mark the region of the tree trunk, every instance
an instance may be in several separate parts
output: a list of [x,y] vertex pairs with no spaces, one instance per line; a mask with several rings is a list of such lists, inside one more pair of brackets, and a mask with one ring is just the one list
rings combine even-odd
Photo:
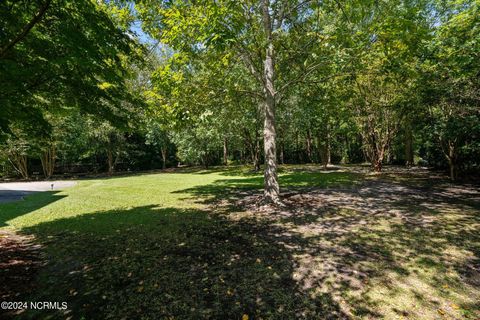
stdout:
[[205,152],[203,158],[203,162],[205,169],[209,170],[209,154],[208,150],[206,151]]
[[258,171],[260,169],[259,162],[259,154],[257,146],[258,146],[258,144],[257,142],[254,146],[252,143],[251,150],[251,160],[253,164],[254,170],[254,171]]
[[284,148],[284,144],[282,141],[280,148],[280,162],[283,166],[284,162],[285,164],[284,159],[284,152],[285,152]]
[[114,170],[113,158],[113,154],[111,150],[108,150],[107,153],[108,170],[108,174],[111,175],[113,174]]
[[451,181],[455,181],[456,179],[456,166],[454,162],[450,159],[449,158],[449,163],[450,179]]
[[167,147],[165,146],[163,147],[161,147],[162,163],[162,169],[166,169],[167,152]]
[[456,150],[455,145],[452,141],[448,141],[448,158],[450,173],[450,177],[451,181],[455,181],[457,178],[457,154]]
[[43,171],[45,178],[49,179],[53,174],[55,165],[56,153],[56,152],[54,145],[50,146],[42,152],[42,154],[40,158],[42,166]]
[[295,131],[295,157],[294,161],[295,161],[298,163],[303,163],[303,148],[304,147],[300,146],[299,136],[299,132],[297,131]]
[[381,172],[382,170],[384,154],[384,150],[378,151],[377,148],[374,148],[372,154],[371,159],[371,163],[375,172]]
[[[275,98],[274,75],[274,50],[271,33],[271,29],[269,29],[268,43],[264,65],[264,75],[265,79],[264,90],[265,97],[264,106],[264,145],[265,161],[264,184],[264,200],[268,203],[280,203],[280,192],[277,174],[276,149],[275,113]],[[268,21],[264,21],[266,26],[270,27],[270,22],[268,10],[268,5],[266,5],[266,0],[264,0],[263,3],[264,18]]]
[[312,139],[311,135],[310,130],[307,130],[306,143],[307,151],[306,149],[308,160],[309,162],[313,162],[312,151]]
[[326,169],[328,164],[329,158],[328,146],[326,140],[325,141],[322,134],[320,134],[318,138],[318,143],[317,141],[318,147],[320,160],[322,165],[323,165],[324,169]]
[[26,155],[23,155],[18,153],[14,153],[8,158],[11,163],[16,171],[25,179],[29,179],[28,168],[28,159]]
[[381,172],[382,170],[382,160],[381,162],[378,158],[373,161],[372,162],[374,171],[377,172]]
[[365,154],[370,162],[372,169],[376,172],[381,172],[384,158],[385,152],[388,148],[388,141],[382,141],[381,137],[378,136],[375,131],[373,126],[369,126],[369,130],[367,132],[364,136],[364,146]]
[[406,131],[405,140],[405,164],[408,168],[408,166],[412,166],[414,163],[413,144],[413,136],[411,128],[408,126]]
[[344,138],[344,142],[343,153],[341,163],[344,164],[345,164],[349,163],[350,159],[349,158],[349,144],[348,137],[346,134]]
[[259,159],[260,148],[259,141],[259,135],[257,130],[255,133],[255,140],[252,140],[250,134],[246,128],[244,130],[246,145],[247,145],[250,152],[250,159],[253,164],[254,170],[255,172],[260,170]]
[[369,162],[369,156],[367,154],[366,148],[364,147],[361,148],[363,157],[363,162],[365,163]]
[[227,139],[228,138],[224,137],[223,142],[223,162],[224,166],[227,166],[228,164],[228,150]]
[[327,127],[326,144],[326,165],[327,165],[331,164],[331,151],[330,136],[330,132],[328,130],[328,125]]
[[259,159],[257,154],[256,152],[255,157],[253,161],[254,171],[257,172],[261,169],[260,168]]
[[326,145],[325,144],[321,144],[320,147],[320,157],[322,166],[326,169],[328,164],[328,149]]

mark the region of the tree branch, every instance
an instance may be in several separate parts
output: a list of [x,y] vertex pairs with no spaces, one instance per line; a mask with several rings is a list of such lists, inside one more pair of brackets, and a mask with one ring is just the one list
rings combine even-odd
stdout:
[[51,0],[46,0],[46,1],[42,6],[37,13],[30,22],[26,25],[24,27],[20,33],[13,39],[3,47],[1,48],[0,53],[0,58],[3,58],[9,50],[13,48],[16,44],[25,38],[26,36],[30,31],[41,19],[43,17],[51,2]]

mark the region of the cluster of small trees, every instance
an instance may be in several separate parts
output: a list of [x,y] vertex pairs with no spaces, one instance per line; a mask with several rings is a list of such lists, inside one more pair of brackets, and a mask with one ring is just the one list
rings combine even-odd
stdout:
[[265,164],[265,200],[278,202],[277,162],[290,163],[370,162],[374,170],[380,171],[385,163],[412,165],[419,162],[449,169],[451,178],[455,180],[460,170],[478,169],[480,152],[480,21],[480,1],[394,0],[302,1],[298,0],[192,1],[86,1],[44,0],[39,3],[26,1],[2,1],[0,29],[5,34],[0,53],[0,127],[3,159],[24,177],[28,177],[28,159],[39,159],[46,177],[52,175],[59,162],[66,164],[90,163],[98,170],[112,172],[119,163],[127,163],[126,169],[137,170],[172,165],[178,161],[206,166],[231,162],[250,163],[255,171]]
[[55,119],[49,119],[51,130],[47,136],[36,136],[22,130],[14,129],[3,142],[0,154],[0,162],[3,176],[18,176],[26,179],[43,177],[49,178],[54,175],[75,176],[90,174],[106,173],[111,174],[115,171],[132,171],[158,169],[176,165],[175,152],[175,147],[158,128],[143,126],[137,129],[118,129],[106,121],[98,121],[92,116],[75,114]]

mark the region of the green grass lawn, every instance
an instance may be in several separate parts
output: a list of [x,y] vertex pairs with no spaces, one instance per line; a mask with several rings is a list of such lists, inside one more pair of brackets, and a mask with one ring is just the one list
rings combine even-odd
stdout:
[[[228,170],[219,170],[152,174],[81,181],[74,187],[58,192],[47,192],[31,195],[24,201],[0,205],[0,227],[34,235],[37,242],[42,244],[47,264],[40,269],[33,293],[17,298],[29,301],[68,301],[68,311],[26,311],[18,316],[27,319],[67,318],[78,319],[241,319],[247,315],[249,319],[346,318],[475,318],[478,310],[479,284],[475,274],[468,278],[460,271],[465,258],[478,267],[480,242],[478,235],[478,207],[456,204],[458,211],[439,208],[428,210],[408,205],[409,198],[386,199],[378,214],[346,199],[344,207],[320,208],[303,217],[254,218],[230,219],[228,211],[209,208],[211,200],[236,200],[240,191],[261,189],[263,177],[239,166]],[[346,172],[323,172],[287,167],[280,174],[281,187],[292,190],[343,190],[361,186],[363,175]],[[407,222],[389,212],[392,208],[412,213]],[[427,214],[434,223],[422,228],[421,222]],[[345,200],[334,193],[331,199]]]
[[[133,210],[146,207],[154,209],[201,209],[203,203],[211,199],[227,198],[234,197],[237,190],[254,190],[263,188],[263,177],[261,173],[254,173],[243,167],[234,167],[229,170],[196,170],[192,172],[151,174],[81,181],[74,187],[60,191],[39,193],[28,197],[26,201],[4,204],[0,204],[0,227],[12,227],[16,229],[32,227],[61,219],[67,219],[84,215],[116,210]],[[289,170],[287,166],[280,174],[280,182],[283,188],[315,187],[328,188],[357,183],[360,175],[352,173],[338,172],[297,172]]]

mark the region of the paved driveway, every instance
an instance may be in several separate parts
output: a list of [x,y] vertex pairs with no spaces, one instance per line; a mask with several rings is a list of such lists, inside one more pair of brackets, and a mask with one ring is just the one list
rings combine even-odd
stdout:
[[39,192],[63,189],[74,185],[77,183],[74,181],[41,181],[39,182],[24,182],[4,183],[0,183],[0,203],[8,202],[13,201],[22,200],[24,196],[34,193]]

